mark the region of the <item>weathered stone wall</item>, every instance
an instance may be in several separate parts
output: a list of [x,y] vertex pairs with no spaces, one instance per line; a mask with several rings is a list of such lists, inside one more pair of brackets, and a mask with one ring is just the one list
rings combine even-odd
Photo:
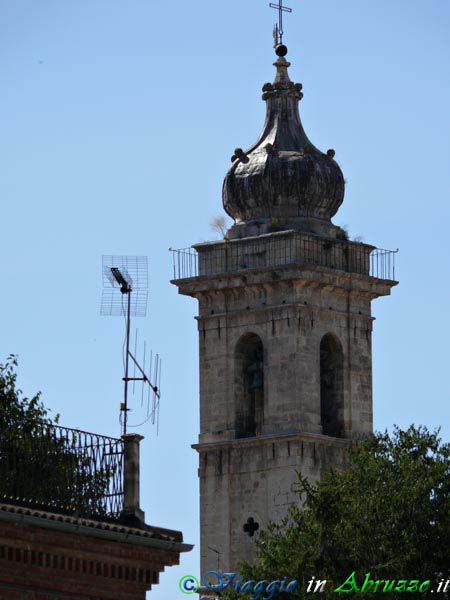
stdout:
[[[236,568],[239,561],[253,558],[254,540],[242,528],[251,517],[264,529],[269,520],[279,520],[292,502],[299,501],[294,487],[298,471],[315,481],[331,466],[342,468],[349,443],[372,431],[372,371],[371,340],[372,330],[371,299],[390,293],[393,282],[372,278],[367,273],[359,274],[317,265],[268,263],[266,255],[264,266],[178,281],[179,292],[199,299],[200,405],[200,432],[198,450],[200,459],[201,571],[219,568],[224,571]],[[236,415],[243,398],[235,352],[240,338],[255,333],[263,343],[264,384],[264,423],[261,436],[236,440]],[[343,365],[342,407],[339,416],[343,424],[342,438],[326,436],[322,432],[320,398],[320,346],[322,338],[331,333],[342,347]],[[271,242],[271,255],[278,256],[276,243],[284,244],[283,238],[275,233]],[[239,240],[241,253],[251,255],[255,242],[248,240],[249,250],[245,250],[246,240]],[[210,245],[196,247],[200,254],[215,252]]]
[[251,517],[261,528],[265,528],[269,520],[279,521],[285,514],[289,505],[298,500],[297,487],[297,470],[313,481],[319,479],[323,471],[332,465],[341,469],[345,464],[345,452],[349,442],[311,434],[288,434],[247,439],[221,444],[203,445],[200,450],[201,554],[202,573],[218,567],[218,557],[211,547],[220,552],[219,569],[224,570],[235,570],[240,561],[254,559],[255,537],[251,537],[242,529]]
[[235,349],[241,336],[250,333],[258,334],[264,346],[265,400],[265,419],[264,432],[299,431],[321,433],[320,416],[320,343],[324,335],[331,333],[341,342],[344,355],[344,419],[346,436],[353,437],[367,433],[372,427],[371,337],[372,323],[369,300],[342,288],[326,289],[300,280],[265,284],[252,287],[244,285],[239,288],[217,291],[208,302],[200,304],[199,330],[200,352],[201,441],[206,442],[234,438],[234,421],[237,401],[235,390]]

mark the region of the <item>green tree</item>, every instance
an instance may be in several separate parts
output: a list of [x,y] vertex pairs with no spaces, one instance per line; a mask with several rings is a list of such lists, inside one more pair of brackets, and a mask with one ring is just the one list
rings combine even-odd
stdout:
[[48,509],[54,508],[74,513],[102,516],[106,514],[102,500],[108,488],[111,473],[107,467],[98,469],[81,442],[80,434],[57,426],[59,414],[52,419],[49,415],[50,411],[42,404],[40,392],[28,399],[17,386],[17,358],[12,354],[4,363],[0,363],[0,498],[11,502],[36,505],[40,505]]
[[[450,446],[439,439],[439,431],[431,432],[426,428],[412,426],[406,430],[395,428],[393,434],[377,433],[349,450],[349,468],[344,472],[332,470],[325,474],[320,482],[313,484],[299,474],[299,504],[291,507],[285,519],[279,524],[272,523],[256,538],[258,560],[255,565],[243,564],[238,571],[242,580],[272,581],[287,577],[298,580],[298,591],[290,594],[275,593],[272,598],[303,598],[311,576],[328,582],[320,598],[336,598],[340,596],[333,590],[341,586],[353,572],[353,579],[360,590],[368,572],[371,580],[431,580],[430,589],[437,591],[440,580],[450,580]],[[410,598],[415,595],[403,591],[381,593],[384,583],[374,595],[385,598]],[[346,596],[362,595],[349,583],[342,588],[351,591]],[[227,591],[223,594],[229,598],[241,597]],[[450,597],[449,592],[437,594],[441,599]],[[419,595],[437,597],[429,591]],[[248,599],[256,594],[244,594]]]
[[39,392],[31,398],[23,396],[23,392],[17,386],[17,357],[11,354],[4,363],[0,363],[0,430],[1,434],[5,434],[8,430],[12,431],[23,430],[44,423],[57,423],[59,419],[59,415],[55,415],[53,421],[49,416],[49,411],[40,400],[41,393]]

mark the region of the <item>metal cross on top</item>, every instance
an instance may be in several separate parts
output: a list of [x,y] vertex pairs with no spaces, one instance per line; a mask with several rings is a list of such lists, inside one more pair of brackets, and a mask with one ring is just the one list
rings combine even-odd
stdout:
[[292,8],[283,5],[283,0],[278,0],[278,4],[273,3],[269,3],[270,7],[279,10],[279,20],[278,24],[275,28],[274,36],[275,38],[275,44],[282,44],[283,40],[283,12],[292,13]]

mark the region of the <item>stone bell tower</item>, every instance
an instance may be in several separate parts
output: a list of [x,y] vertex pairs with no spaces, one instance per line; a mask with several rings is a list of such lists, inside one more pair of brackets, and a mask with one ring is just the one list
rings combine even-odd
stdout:
[[291,82],[288,72],[287,47],[278,44],[275,82],[263,85],[263,98],[267,106],[266,121],[258,141],[247,150],[236,149],[223,185],[223,207],[235,222],[223,240],[195,245],[191,250],[174,252],[175,282],[181,294],[199,299],[198,323],[200,362],[200,436],[195,448],[199,456],[202,573],[209,569],[234,570],[240,561],[253,559],[255,531],[265,527],[269,520],[279,520],[298,498],[295,491],[296,470],[316,481],[329,466],[342,467],[348,445],[372,431],[372,331],[371,300],[388,294],[396,283],[392,252],[349,240],[345,232],[331,221],[344,199],[344,177],[331,149],[324,154],[310,142],[303,129],[298,110],[303,85]]

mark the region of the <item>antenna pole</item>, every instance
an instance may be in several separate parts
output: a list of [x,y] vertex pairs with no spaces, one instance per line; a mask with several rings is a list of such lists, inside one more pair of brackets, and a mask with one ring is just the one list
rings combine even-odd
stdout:
[[131,289],[128,289],[127,296],[127,312],[126,335],[126,351],[125,366],[124,389],[124,410],[123,433],[124,435],[127,434],[128,392],[129,372],[129,358],[130,350],[129,352],[130,336],[131,312]]
[[[124,381],[123,399],[120,405],[120,421],[123,435],[127,437],[129,427],[133,428],[145,424],[151,417],[153,425],[155,422],[156,409],[159,408],[160,394],[159,386],[160,374],[160,361],[157,354],[157,366],[153,381],[152,372],[152,359],[150,359],[150,371],[148,376],[145,371],[146,363],[145,341],[144,345],[144,362],[142,367],[135,357],[137,346],[137,331],[136,331],[134,355],[131,351],[131,316],[145,316],[147,307],[148,277],[148,271],[147,258],[139,256],[103,256],[103,286],[101,314],[119,316],[125,319],[125,339],[123,344],[125,353],[123,364],[124,370],[123,383]],[[153,403],[151,413],[148,400],[146,418],[142,423],[136,424],[128,422],[129,402],[129,383],[133,382],[133,394],[136,382],[142,382],[141,407],[144,405],[143,396],[145,386],[148,385],[148,394],[153,393]],[[133,302],[130,296],[133,292]]]

